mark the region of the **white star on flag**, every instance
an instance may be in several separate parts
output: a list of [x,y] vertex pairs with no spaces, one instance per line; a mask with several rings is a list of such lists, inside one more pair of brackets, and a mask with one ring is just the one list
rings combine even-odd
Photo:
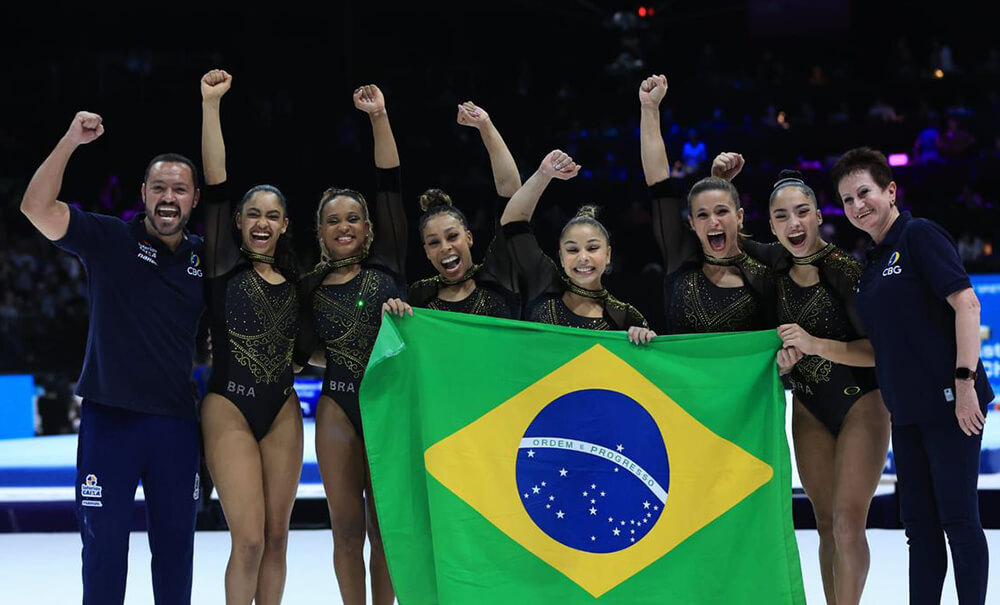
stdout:
[[532,493],[537,494],[541,493],[540,492],[540,488],[538,486],[534,486],[532,489]]
[[617,449],[618,452],[622,452],[624,449],[623,445],[622,444],[618,444],[616,449]]
[[559,474],[560,472],[560,477],[564,477],[567,476],[568,471],[567,470],[563,468],[564,469],[560,469]]
[[533,458],[535,453],[533,450],[528,450],[528,452],[527,453],[529,458]]
[[649,509],[650,505],[651,504],[647,501],[645,501],[644,500],[643,505],[645,509]]
[[613,534],[616,536],[618,536],[620,535],[620,531],[618,528],[614,528],[613,530]]
[[597,511],[597,509],[593,507],[592,506],[589,510],[591,515],[596,515]]
[[565,514],[564,515],[563,511],[560,510],[556,512],[557,518],[561,519],[563,518]]

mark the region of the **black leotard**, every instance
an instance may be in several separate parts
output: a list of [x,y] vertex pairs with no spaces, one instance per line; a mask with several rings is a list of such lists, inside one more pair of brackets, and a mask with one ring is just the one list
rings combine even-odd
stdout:
[[323,344],[326,363],[322,393],[335,401],[345,412],[358,434],[362,435],[359,388],[381,324],[381,307],[389,298],[402,298],[405,294],[404,274],[406,247],[406,218],[402,203],[399,168],[378,169],[378,190],[376,195],[373,221],[374,237],[369,254],[361,264],[361,272],[346,284],[323,285],[322,281],[331,270],[326,264],[302,278],[301,295],[309,302],[311,311],[296,346],[296,361],[304,366],[316,347]]
[[527,220],[506,224],[503,229],[513,261],[522,280],[526,303],[525,318],[536,322],[598,330],[626,330],[631,327],[648,327],[643,315],[634,307],[606,293],[602,300],[604,312],[600,318],[583,317],[572,312],[565,304],[562,297],[568,288],[567,279],[552,260],[541,250]]
[[439,275],[413,283],[409,289],[408,300],[412,306],[447,311],[514,319],[520,319],[521,307],[517,273],[512,262],[503,230],[499,228],[498,218],[510,198],[497,198],[495,215],[497,219],[494,225],[495,233],[481,264],[476,266],[472,278],[476,284],[475,290],[467,297],[460,301],[446,301],[437,297],[439,288],[444,284]]
[[[797,323],[812,336],[846,342],[864,338],[860,322],[854,309],[855,286],[861,274],[862,266],[843,250],[829,244],[812,264],[820,268],[820,279],[817,284],[803,288],[794,282],[788,272],[790,258],[781,254],[785,250],[778,245],[773,249],[780,252],[772,261],[779,273],[777,281],[778,317],[781,323]],[[850,408],[861,396],[878,388],[873,368],[844,366],[814,355],[804,356],[795,366],[788,377],[795,395],[811,413],[827,427],[833,435],[837,435]]]
[[264,437],[293,388],[292,353],[298,328],[299,308],[295,285],[288,280],[276,285],[265,281],[241,253],[232,224],[232,209],[225,183],[204,187],[202,199],[206,206],[206,240],[204,265],[212,344],[212,371],[208,391],[226,397],[241,411],[258,441]]
[[[774,296],[774,280],[772,272],[762,263],[748,254],[735,265],[740,271],[744,285],[736,288],[723,288],[711,283],[703,272],[704,255],[698,238],[683,221],[682,211],[685,201],[674,189],[675,184],[669,179],[650,186],[654,235],[663,256],[664,284],[664,304],[668,333],[698,333],[760,330],[775,327],[776,319],[773,312]],[[761,245],[751,240],[741,240],[741,246],[745,249]]]

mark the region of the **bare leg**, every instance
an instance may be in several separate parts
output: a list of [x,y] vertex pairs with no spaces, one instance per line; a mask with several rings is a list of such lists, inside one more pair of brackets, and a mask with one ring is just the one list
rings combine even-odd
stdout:
[[890,433],[890,419],[878,390],[864,395],[852,406],[845,419],[837,439],[834,466],[833,532],[836,549],[834,569],[837,605],[857,605],[860,601],[870,564],[870,554],[865,532],[868,511],[885,463]]
[[225,575],[226,605],[243,605],[252,603],[256,589],[259,569],[264,548],[264,525],[265,513],[260,451],[256,440],[241,412],[228,400],[216,394],[208,394],[202,406],[202,427],[205,444],[206,461],[219,495],[232,540],[231,552]]
[[265,512],[264,546],[256,592],[256,605],[277,605],[281,601],[286,575],[286,555],[290,518],[295,499],[302,467],[303,449],[303,430],[300,403],[294,390],[279,413],[266,436],[260,442],[263,477]]
[[326,493],[334,539],[334,566],[344,605],[365,605],[366,577],[363,554],[366,530],[366,517],[364,500],[365,472],[361,440],[343,410],[329,397],[321,396],[318,403],[316,421],[316,446],[318,462]]
[[370,570],[372,582],[373,605],[392,605],[395,600],[395,593],[392,585],[378,522],[371,483],[370,470],[366,469],[366,503],[368,515],[367,532],[368,538],[371,545]]
[[835,442],[834,437],[823,423],[814,417],[796,397],[793,406],[792,428],[797,467],[804,489],[812,504],[819,535],[819,556],[821,575],[825,594],[828,605],[836,605],[834,573],[835,545],[833,530],[833,489]]

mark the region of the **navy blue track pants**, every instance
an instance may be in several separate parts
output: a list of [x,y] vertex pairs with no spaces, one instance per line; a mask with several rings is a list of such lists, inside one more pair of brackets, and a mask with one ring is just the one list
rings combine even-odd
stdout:
[[146,503],[148,537],[152,560],[152,581],[156,605],[188,605],[191,599],[193,548],[199,476],[200,438],[197,421],[142,413],[84,401],[78,443],[76,505],[83,545],[83,604],[87,605],[124,603],[129,541],[136,489],[141,478]]

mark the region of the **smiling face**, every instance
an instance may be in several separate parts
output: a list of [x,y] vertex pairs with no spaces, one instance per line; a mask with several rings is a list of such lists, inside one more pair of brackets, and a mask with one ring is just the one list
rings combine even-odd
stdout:
[[559,253],[560,263],[569,279],[576,285],[589,290],[598,290],[602,288],[601,279],[611,260],[611,249],[606,238],[599,227],[586,223],[578,223],[566,229],[560,242]]
[[198,190],[194,182],[194,176],[191,170],[186,164],[179,162],[160,161],[153,164],[150,168],[148,176],[141,189],[141,195],[145,206],[146,222],[158,236],[169,237],[181,232],[190,218],[191,212],[198,202]]
[[794,186],[785,186],[776,193],[770,205],[770,224],[772,232],[776,235],[779,241],[794,257],[806,257],[818,251],[824,244],[819,235],[819,227],[822,223],[822,216],[814,200],[801,189]]
[[338,195],[325,203],[321,210],[319,231],[321,243],[328,257],[333,260],[337,260],[357,255],[365,251],[370,242],[372,232],[370,223],[360,202],[345,195]]
[[278,239],[287,230],[288,220],[280,200],[277,195],[269,191],[256,191],[242,206],[241,210],[236,216],[236,224],[241,233],[241,243],[246,249],[259,254],[274,256]]
[[838,193],[844,206],[845,214],[852,225],[865,232],[877,242],[882,239],[899,213],[895,205],[896,184],[891,180],[885,188],[880,187],[875,181],[868,170],[862,169],[851,172],[840,179],[837,185]]
[[473,243],[472,233],[466,229],[459,218],[448,212],[442,212],[426,221],[421,233],[425,253],[439,275],[449,281],[453,281],[462,277],[472,266],[471,247]]
[[730,192],[725,190],[707,190],[699,193],[691,199],[690,225],[696,234],[706,255],[719,258],[734,256],[740,253],[738,235],[742,226],[744,213],[742,208],[737,208]]

